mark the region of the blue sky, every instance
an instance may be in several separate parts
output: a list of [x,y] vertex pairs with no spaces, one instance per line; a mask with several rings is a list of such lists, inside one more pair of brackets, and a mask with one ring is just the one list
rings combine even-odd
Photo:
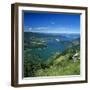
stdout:
[[47,13],[37,12],[25,11],[24,14],[24,32],[31,32],[46,33],[80,33],[80,15],[78,14],[69,14],[55,13]]

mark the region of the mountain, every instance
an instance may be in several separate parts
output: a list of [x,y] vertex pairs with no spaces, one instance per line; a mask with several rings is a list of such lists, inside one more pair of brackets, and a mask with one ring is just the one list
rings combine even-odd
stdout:
[[48,38],[46,37],[51,38],[49,37],[55,38],[59,38],[61,40],[73,40],[77,38],[80,38],[80,34],[75,33],[75,34],[70,33],[72,34],[66,33],[38,33],[28,32],[24,32],[24,36],[26,39],[31,37],[32,36],[38,38],[43,38],[41,37]]
[[[38,70],[37,71],[35,75],[38,76],[55,76],[70,75],[80,75],[80,49],[76,48],[79,46],[75,46],[75,48],[73,45],[73,47],[66,50],[62,53],[56,53],[50,58],[48,60],[44,66],[45,67]],[[77,52],[78,56],[79,57],[77,57],[75,62],[74,63],[73,57]]]
[[[27,77],[33,76],[31,77],[38,76],[46,76],[57,75],[55,76],[62,75],[73,75],[80,74],[80,67],[79,69],[80,63],[80,59],[79,61],[80,53],[80,35],[78,34],[68,34],[62,33],[58,34],[50,33],[36,33],[28,32],[24,32],[24,76]],[[72,58],[77,52],[79,56],[78,55],[77,62],[74,63]]]

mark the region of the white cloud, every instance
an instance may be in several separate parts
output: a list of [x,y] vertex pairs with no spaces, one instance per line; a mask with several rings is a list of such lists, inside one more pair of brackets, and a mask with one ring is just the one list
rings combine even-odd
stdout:
[[46,29],[47,31],[48,27],[37,27],[33,29],[40,30],[45,30]]
[[28,31],[31,31],[32,29],[33,28],[28,28]]
[[33,27],[28,27],[28,29],[27,27],[25,31],[27,32],[31,32],[44,33],[80,33],[79,30],[76,30],[72,28],[64,27],[35,27],[31,28]]
[[56,22],[51,22],[52,25],[56,24],[54,23]]

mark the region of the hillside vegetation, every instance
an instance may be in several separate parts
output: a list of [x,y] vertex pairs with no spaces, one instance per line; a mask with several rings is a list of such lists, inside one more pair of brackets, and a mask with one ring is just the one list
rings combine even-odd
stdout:
[[[69,50],[67,52],[63,52],[65,53],[63,54],[56,53],[53,57],[52,55],[51,60],[49,59],[46,64],[46,68],[42,68],[38,70],[37,71],[35,75],[38,76],[56,76],[60,75],[58,76],[63,75],[79,75],[80,73],[80,62],[79,57],[78,55],[77,59],[75,63],[72,58],[75,53]],[[80,55],[80,54],[79,50],[77,53]]]
[[[49,49],[51,48],[49,47],[48,49],[48,45],[46,41],[49,39],[50,40],[54,39],[56,37],[52,37],[48,36],[50,38],[45,37],[45,39],[41,38],[39,34],[39,38],[32,37],[34,36],[34,34],[31,38],[27,33],[28,36],[25,37],[24,44],[24,77],[30,77],[47,76],[55,76],[72,75],[79,75],[80,73],[80,38],[72,40],[73,41],[66,41],[62,39],[62,41],[59,41],[58,39],[58,44],[62,44],[65,48],[65,50],[60,52],[60,49],[58,52],[58,50],[52,53],[53,54],[48,56],[49,53],[51,53],[50,50],[54,50],[54,48]],[[45,51],[49,50],[48,51],[48,52]]]

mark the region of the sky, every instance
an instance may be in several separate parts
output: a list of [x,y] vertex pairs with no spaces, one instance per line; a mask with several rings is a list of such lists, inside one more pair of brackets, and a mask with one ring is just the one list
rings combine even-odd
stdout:
[[38,12],[24,11],[24,17],[23,15],[24,23],[24,32],[30,32],[45,33],[80,33],[80,15],[78,14],[69,14],[63,13],[65,14],[61,13],[46,13]]

